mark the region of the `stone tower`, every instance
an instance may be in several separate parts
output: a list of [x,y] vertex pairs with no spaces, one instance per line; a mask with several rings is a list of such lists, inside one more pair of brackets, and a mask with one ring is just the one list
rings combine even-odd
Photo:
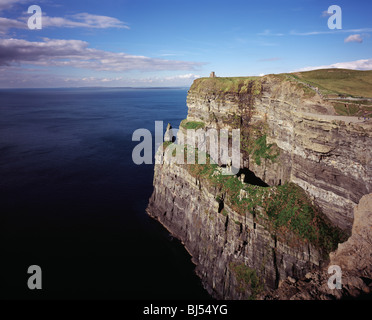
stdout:
[[212,71],[210,74],[210,78],[215,78],[216,77],[215,72]]

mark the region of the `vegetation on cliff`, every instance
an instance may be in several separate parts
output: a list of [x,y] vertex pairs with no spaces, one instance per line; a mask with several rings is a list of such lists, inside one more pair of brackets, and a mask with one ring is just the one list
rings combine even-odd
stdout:
[[203,122],[191,121],[187,121],[186,119],[182,121],[181,120],[180,126],[186,129],[196,129],[194,130],[200,129],[205,127],[205,123]]
[[335,112],[340,115],[347,116],[372,117],[372,100],[366,98],[372,98],[372,71],[362,71],[343,69],[323,69],[310,71],[280,74],[273,76],[284,80],[293,82],[304,91],[304,98],[311,98],[318,92],[333,105]]
[[206,92],[214,94],[223,93],[231,93],[242,94],[251,93],[254,95],[260,95],[262,88],[261,77],[217,77],[215,78],[200,78],[195,80],[192,85],[189,91],[200,92]]
[[[218,122],[213,112],[210,116],[211,121],[217,123],[218,126],[225,125],[235,129],[240,129],[241,135],[241,149],[245,158],[251,157],[257,165],[261,165],[263,160],[268,160],[272,162],[278,157],[280,151],[275,144],[267,144],[267,121],[260,121],[253,124],[251,120],[254,113],[254,106],[255,98],[259,98],[262,93],[262,77],[233,77],[229,78],[223,77],[218,77],[214,78],[202,78],[195,80],[190,89],[190,91],[201,93],[203,92],[214,95],[216,101],[223,102],[227,95],[232,94],[239,106],[239,114],[228,114]],[[203,122],[188,121],[186,119],[181,122],[181,127],[188,129],[199,129],[209,126]]]
[[[234,175],[223,175],[218,169],[218,165],[213,163],[209,155],[206,155],[207,164],[198,164],[198,153],[196,149],[185,146],[184,151],[185,162],[186,162],[187,152],[195,152],[196,164],[190,164],[180,165],[185,167],[191,175],[197,178],[208,188],[215,190],[219,202],[223,201],[236,212],[242,215],[251,214],[255,216],[260,222],[276,238],[295,246],[297,242],[308,242],[321,249],[326,253],[336,249],[338,244],[346,240],[346,235],[336,227],[332,225],[319,208],[316,207],[307,196],[304,190],[293,183],[286,183],[282,186],[266,187],[262,187],[241,182],[239,178]],[[175,155],[174,150],[171,148],[173,157]],[[221,210],[225,215],[226,211]]]
[[275,153],[276,152],[273,152],[272,148],[275,144],[267,144],[266,139],[266,135],[264,135],[260,137],[254,142],[253,147],[251,151],[252,156],[255,161],[257,165],[261,165],[261,159],[266,159],[272,161],[273,161],[278,157],[279,153],[279,151]]
[[332,103],[337,114],[345,116],[353,116],[364,117],[362,116],[372,117],[372,101],[362,100],[352,101],[338,100],[334,100],[336,101],[332,101]]
[[242,263],[235,263],[231,262],[228,266],[234,275],[238,283],[238,289],[241,293],[245,293],[248,289],[250,293],[249,299],[254,300],[256,299],[258,294],[262,292],[264,287],[262,282],[258,276],[256,270],[249,267]]
[[241,129],[241,149],[245,154],[245,158],[251,157],[259,167],[262,163],[262,160],[268,160],[274,163],[280,153],[280,150],[275,143],[267,144],[267,122],[260,121],[247,127]]
[[[343,69],[321,69],[310,71],[278,74],[259,77],[230,77],[200,78],[195,80],[189,90],[197,93],[207,92],[218,96],[215,101],[223,100],[226,94],[237,94],[237,99],[247,99],[246,95],[250,96],[248,101],[243,101],[242,106],[253,103],[252,97],[258,97],[262,92],[262,85],[266,80],[267,77],[274,77],[278,79],[295,83],[297,87],[303,91],[304,98],[311,98],[315,96],[317,92],[322,94],[324,98],[343,99],[339,100],[330,101],[333,105],[335,110],[339,115],[352,116],[372,116],[372,101],[362,98],[372,98],[372,71],[363,71]],[[358,100],[346,100],[351,98],[361,98]]]
[[[241,148],[244,158],[252,160],[259,166],[266,160],[274,162],[279,155],[280,150],[276,144],[272,144],[267,141],[268,133],[268,127],[266,118],[260,120],[254,119],[255,103],[262,96],[264,84],[273,79],[292,82],[302,90],[304,98],[310,99],[318,93],[324,97],[329,98],[337,113],[351,116],[372,115],[372,108],[370,99],[360,97],[372,97],[372,71],[360,71],[336,69],[324,69],[305,72],[263,76],[265,77],[202,78],[195,80],[190,89],[191,92],[207,96],[220,104],[226,100],[235,102],[238,107],[233,114],[227,114],[214,121],[213,127],[227,127],[241,130]],[[345,235],[331,224],[321,210],[315,206],[300,187],[292,183],[287,183],[281,186],[266,188],[243,183],[236,176],[226,176],[216,173],[217,165],[208,163],[204,165],[185,165],[190,173],[219,192],[217,198],[229,205],[232,209],[241,214],[251,213],[258,217],[275,237],[286,239],[293,242],[300,241],[307,241],[328,252],[335,249],[338,243],[345,240]],[[180,125],[185,129],[199,129],[208,127],[208,122],[190,121],[184,120]],[[227,214],[226,210],[222,210],[222,214]]]
[[292,73],[291,75],[304,82],[318,88],[324,94],[335,94],[343,96],[372,97],[372,71],[363,71],[344,69],[321,69],[312,71]]

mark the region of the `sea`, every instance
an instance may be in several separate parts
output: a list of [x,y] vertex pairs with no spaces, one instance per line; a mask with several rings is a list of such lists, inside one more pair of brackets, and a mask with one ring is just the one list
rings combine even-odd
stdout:
[[[187,88],[61,88],[55,89],[0,89],[0,299],[66,299],[70,300],[103,299],[143,300],[184,299],[211,299],[194,272],[195,267],[190,256],[180,242],[171,236],[167,230],[145,212],[153,187],[153,164],[136,165],[132,159],[132,151],[139,141],[132,141],[132,134],[137,129],[143,128],[155,133],[155,121],[163,121],[164,131],[169,121],[175,128],[187,114],[186,98]],[[41,289],[31,290],[29,284],[34,274],[29,266],[39,266],[41,271]]]

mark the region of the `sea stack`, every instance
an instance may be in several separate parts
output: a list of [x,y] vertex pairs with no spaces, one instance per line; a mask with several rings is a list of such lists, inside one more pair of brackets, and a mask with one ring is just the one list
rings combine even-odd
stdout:
[[174,142],[174,137],[172,127],[170,123],[168,123],[166,131],[164,137],[164,141],[167,142]]

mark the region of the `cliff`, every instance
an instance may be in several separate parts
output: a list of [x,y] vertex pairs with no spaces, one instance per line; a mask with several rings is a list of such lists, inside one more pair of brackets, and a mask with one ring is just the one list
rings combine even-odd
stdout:
[[255,139],[266,135],[267,143],[271,143],[278,147],[280,152],[278,159],[274,162],[269,159],[262,159],[262,163],[257,163],[251,153],[244,153],[242,167],[248,168],[269,185],[278,185],[288,181],[292,181],[307,191],[315,200],[332,222],[348,232],[352,230],[353,208],[364,194],[372,192],[372,123],[359,121],[357,117],[340,116],[336,114],[333,104],[318,93],[286,77],[273,75],[260,78],[233,80],[234,86],[225,91],[226,78],[202,79],[196,80],[190,90],[187,100],[189,111],[186,121],[203,121],[206,128],[240,128],[244,137]]
[[227,204],[222,211],[216,197],[219,191],[208,185],[206,181],[202,181],[190,174],[188,170],[178,165],[165,164],[155,166],[154,191],[148,207],[149,214],[157,219],[181,240],[191,255],[193,261],[196,265],[196,272],[202,280],[203,284],[210,294],[219,299],[243,299],[254,298],[266,288],[275,288],[281,279],[285,279],[289,276],[302,277],[309,271],[321,265],[322,258],[320,250],[309,243],[297,243],[293,247],[285,241],[280,241],[267,229],[267,225],[256,216],[250,215],[242,215],[233,210]]
[[[350,234],[353,221],[353,209],[363,195],[372,192],[371,122],[357,117],[342,116],[338,109],[340,101],[327,97],[324,86],[319,88],[297,76],[289,75],[271,75],[263,77],[237,78],[205,78],[194,81],[187,98],[188,115],[179,128],[184,132],[188,129],[241,129],[241,152],[240,171],[238,176],[222,176],[216,164],[201,165],[166,163],[162,165],[155,165],[154,188],[147,211],[182,241],[191,255],[204,286],[215,297],[221,299],[246,299],[263,297],[265,293],[275,289],[289,277],[295,281],[324,268],[329,260],[328,254],[337,247],[338,243],[346,240],[345,234]],[[358,112],[367,112],[369,99],[358,101]],[[346,100],[345,105],[354,97],[339,97]],[[155,157],[164,157],[160,149]]]
[[332,299],[364,297],[371,297],[372,289],[372,207],[372,194],[363,196],[356,208],[354,209],[354,220],[351,237],[346,242],[339,245],[337,250],[331,253],[329,266],[336,265],[340,267],[342,272],[341,283],[340,289],[330,289],[327,284],[329,276],[327,268],[306,274],[304,278],[298,281],[291,279],[292,281],[287,280],[282,283],[278,289],[271,292],[264,298],[268,299],[303,300],[318,299],[327,300]]

